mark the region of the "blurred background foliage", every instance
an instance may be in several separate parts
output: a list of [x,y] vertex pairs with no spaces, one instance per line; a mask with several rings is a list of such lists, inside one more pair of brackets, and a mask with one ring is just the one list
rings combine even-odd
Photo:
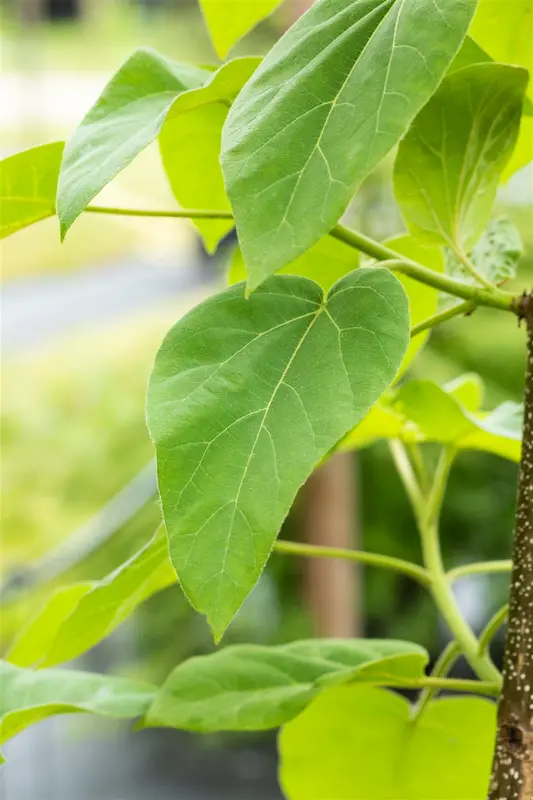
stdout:
[[[85,327],[71,327],[62,335],[31,349],[19,348],[5,356],[2,395],[2,569],[5,577],[53,550],[125,485],[153,456],[144,421],[144,398],[149,367],[161,338],[175,319],[208,292],[203,271],[203,288],[183,290],[148,307]],[[67,136],[112,73],[137,45],[150,45],[177,60],[213,63],[214,55],[195,2],[87,2],[82,18],[29,23],[21,20],[20,5],[3,1],[1,38],[5,113],[0,128],[2,154]],[[204,257],[190,226],[175,221],[86,218],[79,220],[64,246],[59,245],[56,220],[48,220],[1,243],[1,260],[4,285],[32,290],[62,274],[76,282],[76,273],[95,268],[109,270],[132,259],[178,271],[185,261],[200,266]],[[476,559],[509,557],[517,466],[483,454],[462,454],[454,470],[444,512],[443,537],[446,561],[450,566]],[[438,330],[412,368],[413,374],[446,381],[470,370],[486,377],[488,409],[506,399],[519,400],[523,382],[524,334],[505,316],[482,309],[471,319],[460,319]],[[176,586],[151,599],[127,625],[129,647],[102,649],[104,661],[123,671],[139,671],[149,679],[160,680],[178,660],[213,647],[202,619],[192,613]],[[367,549],[415,559],[421,557],[413,521],[385,447],[379,444],[359,455],[359,493],[363,543]],[[276,642],[311,634],[312,626],[301,585],[302,565],[276,556],[224,641],[249,640]],[[419,588],[395,575],[369,571],[362,577],[365,634],[411,638],[424,643],[435,653],[445,636],[428,599]],[[151,536],[160,514],[153,500],[105,545],[63,576],[6,605],[0,636],[2,649],[35,606],[44,601],[57,583],[104,576]],[[161,168],[157,148],[150,148],[105,190],[105,202],[114,205],[165,208],[175,205]],[[350,220],[368,234],[383,238],[403,228],[390,191],[390,159],[367,181],[349,213]],[[526,176],[520,176],[502,192],[498,210],[513,218],[524,236],[525,252],[517,285],[530,284],[533,271],[533,234]],[[462,603],[476,628],[502,603],[506,580],[493,578],[458,588]],[[236,53],[262,53],[289,19],[286,7],[239,46]],[[212,272],[215,282],[223,282],[224,256],[217,255]],[[290,518],[285,536],[295,535],[296,521]]]

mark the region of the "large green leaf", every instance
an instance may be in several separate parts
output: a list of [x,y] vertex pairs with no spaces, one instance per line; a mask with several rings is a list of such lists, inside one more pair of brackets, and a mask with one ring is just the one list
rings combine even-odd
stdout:
[[449,0],[445,3],[409,0],[318,0],[272,49],[234,103],[223,131],[221,161],[252,288],[257,287],[266,277],[296,259],[334,226],[362,181],[401,138],[412,119],[433,94],[462,43],[475,8],[476,0]]
[[[85,584],[68,587],[58,596],[54,595],[37,617],[21,633],[7,657],[10,662],[24,666],[48,667],[77,658],[107,636],[135,610],[144,600],[175,582],[176,576],[169,560],[165,533],[162,528],[146,546],[104,579],[92,585]],[[78,591],[78,600],[74,603],[74,597]],[[81,586],[87,587],[83,592]]]
[[394,176],[396,196],[410,230],[425,242],[447,246],[461,254],[468,253],[478,240],[487,222],[502,172],[511,155],[517,140],[524,94],[527,83],[527,73],[522,69],[499,64],[487,63],[472,66],[449,75],[416,119],[399,147]]
[[167,116],[173,117],[208,103],[232,99],[257,65],[258,59],[239,59],[222,66],[217,72],[171,61],[149,49],[139,49],[119,69],[66,145],[59,181],[57,206],[63,236],[73,222],[104,186],[122,170],[157,137]]
[[276,647],[245,645],[226,648],[211,655],[191,659],[179,666],[170,676],[158,694],[146,717],[146,725],[174,727],[197,731],[242,730],[259,730],[276,727],[288,721],[301,712],[318,693],[330,685],[360,680],[385,681],[397,678],[420,678],[428,659],[426,651],[416,645],[399,641],[361,640],[309,640]]
[[355,685],[334,688],[321,694],[303,713],[282,729],[279,744],[281,758],[280,781],[287,800],[408,800],[482,800],[486,798],[496,726],[496,705],[480,698],[455,697],[433,701],[415,722],[412,717],[410,704],[403,698],[385,690]]
[[[330,236],[325,236],[295,261],[280,270],[282,274],[298,275],[309,278],[317,283],[326,291],[345,275],[359,267],[360,263],[360,254],[357,250]],[[231,285],[247,279],[246,267],[240,247],[238,245],[233,253],[228,274],[228,284]]]
[[409,341],[408,301],[400,284],[387,269],[371,268],[354,271],[332,287],[326,298],[317,283],[297,276],[275,276],[247,300],[242,283],[202,303],[170,331],[156,358],[148,393],[148,423],[157,451],[159,484],[172,561],[182,586],[193,606],[205,614],[218,640],[258,578],[269,555],[277,533],[299,489],[319,461],[366,412],[393,380]]
[[0,239],[36,222],[54,215],[58,177],[64,143],[56,142],[27,150],[0,161]]
[[283,0],[240,0],[199,0],[202,11],[215,48],[220,58],[224,58],[239,39],[245,35],[261,21],[272,13]]
[[118,719],[136,718],[144,714],[152,701],[157,689],[149,684],[115,677],[68,670],[49,670],[35,671],[18,667],[2,661],[0,665],[0,744],[32,725],[47,717],[60,714],[86,712]]

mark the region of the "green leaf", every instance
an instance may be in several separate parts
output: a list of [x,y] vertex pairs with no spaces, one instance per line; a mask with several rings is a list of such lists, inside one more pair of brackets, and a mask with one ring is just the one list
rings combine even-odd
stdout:
[[[107,636],[132,614],[135,609],[150,596],[176,582],[176,576],[169,560],[165,533],[162,527],[147,544],[131,558],[102,580],[92,584],[80,584],[69,587],[53,597],[40,613],[20,635],[7,657],[10,662],[24,666],[50,667],[77,658]],[[74,601],[78,593],[78,603]]]
[[208,103],[232,99],[257,65],[258,59],[240,59],[222,66],[217,72],[171,61],[149,49],[139,49],[120,68],[66,145],[61,168],[58,191],[58,211],[63,236],[74,221],[96,195],[145,148],[156,139],[167,116],[174,117]]
[[[210,209],[220,211],[232,211],[225,190],[219,160],[221,131],[229,109],[221,103],[217,103],[200,107],[166,122],[159,137],[160,150],[164,168],[174,194],[180,205],[185,208]],[[196,220],[195,225],[202,235],[208,251],[213,252],[222,238],[233,228],[233,220]]]
[[477,10],[473,20],[470,32],[472,37],[489,55],[494,61],[522,66],[527,69],[533,75],[533,49],[531,45],[531,33],[533,29],[533,0],[479,0]]
[[32,224],[55,214],[55,202],[60,163],[64,146],[61,141],[25,150],[0,162],[0,201],[1,205],[0,224],[0,239]]
[[221,59],[225,58],[232,47],[261,21],[268,16],[281,4],[282,0],[230,0],[199,0],[202,11],[214,45],[217,53]]
[[496,725],[496,705],[489,701],[468,696],[434,700],[415,723],[412,718],[410,704],[403,698],[385,690],[355,685],[334,688],[322,694],[298,717],[282,728],[279,744],[281,758],[280,783],[288,800],[423,800],[482,800],[486,797]]
[[465,408],[469,411],[478,411],[484,402],[485,390],[484,384],[480,376],[475,373],[467,373],[443,385],[444,390],[451,395]]
[[295,260],[335,225],[361,182],[399,141],[412,119],[433,94],[462,43],[475,8],[476,0],[448,0],[444,3],[415,0],[318,0],[272,49],[235,101],[223,130],[221,159],[227,190],[235,215],[239,237],[248,269],[250,289],[256,288],[267,276]]
[[274,275],[261,290],[246,299],[242,283],[200,304],[171,330],[158,353],[148,392],[148,423],[157,451],[159,484],[171,555],[181,585],[193,606],[206,615],[218,640],[260,575],[269,556],[275,537],[301,485],[326,453],[363,416],[393,380],[408,343],[409,332],[407,298],[399,282],[387,269],[358,269],[336,284],[325,298],[319,286],[306,278]]
[[471,66],[449,75],[416,119],[398,150],[394,178],[396,196],[411,232],[425,242],[448,246],[461,256],[468,252],[478,240],[487,222],[497,189],[500,176],[512,153],[517,140],[527,76],[525,70],[499,64],[488,63]]
[[[323,290],[327,291],[339,280],[350,272],[358,268],[360,264],[360,254],[357,250],[330,236],[325,236],[295,261],[283,268],[279,273],[297,275],[309,278],[317,283]],[[245,281],[247,276],[246,269],[241,249],[238,245],[233,253],[228,275],[228,284],[232,285],[240,281]]]
[[21,668],[0,660],[0,745],[26,728],[48,717],[65,713],[85,712],[117,719],[135,718],[143,715],[154,698],[156,687],[141,682],[108,676],[69,670],[47,670],[37,671]]
[[[406,439],[407,424],[404,416],[391,407],[385,398],[381,398],[371,409],[367,416],[339,443],[338,449],[342,451],[363,449],[382,439]],[[420,435],[417,428],[413,435],[413,441],[418,441]]]
[[360,680],[389,680],[393,678],[420,678],[428,661],[427,653],[417,645],[398,641],[362,640],[310,640],[274,647],[243,645],[226,648],[211,655],[191,659],[176,668],[162,687],[148,713],[145,721],[147,725],[173,727],[202,732],[226,730],[262,730],[279,726],[299,714],[319,692],[328,686]]
[[[426,320],[437,312],[439,301],[439,293],[435,289],[403,275],[399,278],[407,294],[409,301],[411,328]],[[387,246],[408,259],[412,259],[437,272],[444,272],[444,259],[441,248],[435,247],[425,247],[413,237],[408,235],[393,237],[386,242]],[[429,330],[411,339],[409,346],[400,370],[400,374],[408,367],[427,341],[430,334]]]
[[[260,63],[260,58],[237,58],[223,66],[206,87],[195,92],[197,105],[185,113],[179,111],[182,99],[170,109],[159,137],[160,150],[164,168],[177,201],[183,208],[196,208],[220,211],[232,211],[226,193],[219,161],[222,128],[229,110],[228,104]],[[209,252],[213,252],[222,238],[232,229],[234,224],[232,220],[196,220],[194,224],[201,234]]]
[[[511,221],[505,218],[501,218],[490,221],[486,229],[477,243],[469,254],[469,259],[479,273],[493,283],[497,283],[508,280],[516,276],[518,262],[523,253],[523,247],[519,231]],[[466,282],[475,283],[475,279],[465,272],[465,267],[452,251],[446,250],[446,270],[449,274]]]
[[457,396],[457,386],[453,386],[447,390],[428,380],[413,380],[404,384],[392,397],[390,401],[393,408],[418,429],[421,441],[428,441],[454,445],[459,449],[477,449],[491,452],[514,461],[520,460],[523,406],[513,403],[505,403],[491,412],[470,412],[460,403]]
[[45,606],[21,630],[8,651],[6,658],[10,663],[22,667],[31,667],[36,665],[49,650],[62,624],[76,609],[81,599],[96,585],[90,582],[81,582],[75,584],[59,588],[52,595]]
[[[511,158],[504,170],[501,177],[502,182],[506,182],[513,175],[525,166],[529,164],[533,161],[533,113],[529,116],[523,116],[521,122],[519,137]],[[533,110],[533,101],[531,105]]]

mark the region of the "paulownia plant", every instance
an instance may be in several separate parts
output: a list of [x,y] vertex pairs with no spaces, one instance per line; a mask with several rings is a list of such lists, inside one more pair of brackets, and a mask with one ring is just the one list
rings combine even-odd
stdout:
[[[123,64],[67,143],[44,144],[1,162],[2,236],[57,213],[63,238],[81,213],[190,218],[210,251],[235,225],[238,237],[227,288],[201,303],[171,329],[157,354],[148,390],[148,426],[156,449],[163,525],[148,545],[103,581],[62,587],[19,635],[2,663],[2,742],[45,715],[76,711],[143,719],[143,724],[199,731],[280,729],[280,784],[290,800],[460,800],[533,799],[533,295],[508,292],[502,285],[514,274],[522,246],[511,222],[491,216],[498,185],[533,159],[531,69],[532,0],[317,0],[263,58],[234,58],[212,67],[178,64],[151,50],[138,50]],[[78,656],[106,636],[146,598],[177,580],[193,607],[207,617],[217,643],[258,580],[272,551],[300,556],[347,559],[403,573],[427,589],[453,637],[430,675],[422,646],[402,641],[342,640],[301,641],[278,647],[236,645],[178,665],[162,687],[54,668]],[[276,540],[299,489],[317,466],[337,451],[365,447],[386,438],[422,538],[423,565],[369,552],[335,550]],[[447,571],[441,555],[438,520],[454,458],[470,448],[520,462],[510,600],[477,638],[461,613],[451,587],[463,574],[509,572],[511,561],[477,563]],[[525,327],[527,342],[525,407],[507,403],[492,411],[482,410],[482,381],[470,375],[443,387],[429,379],[409,380],[407,370],[433,327],[482,307],[497,309]],[[164,212],[91,205],[98,192],[156,138],[179,209]],[[394,191],[408,230],[384,243],[339,222],[363,181],[390,152],[395,152]],[[278,5],[276,0],[200,0],[219,56]],[[509,613],[503,676],[490,658],[490,641]],[[464,655],[478,679],[458,680],[446,676],[457,658]],[[397,689],[419,690],[418,700],[410,704]]]

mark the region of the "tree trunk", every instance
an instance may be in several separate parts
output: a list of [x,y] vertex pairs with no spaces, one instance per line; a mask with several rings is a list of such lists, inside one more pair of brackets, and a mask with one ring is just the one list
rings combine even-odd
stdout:
[[508,631],[503,676],[503,687],[498,710],[498,729],[489,796],[489,800],[533,800],[533,295],[523,297],[522,307],[528,334],[528,355],[526,379],[523,444],[518,486],[518,493]]
[[[358,532],[356,487],[355,456],[349,452],[336,455],[313,474],[306,484],[303,495],[302,522],[302,536],[308,544],[352,549],[355,545]],[[316,635],[326,637],[352,637],[362,635],[361,591],[362,569],[352,562],[324,559],[310,559],[305,561],[304,576],[306,597],[314,624]]]

